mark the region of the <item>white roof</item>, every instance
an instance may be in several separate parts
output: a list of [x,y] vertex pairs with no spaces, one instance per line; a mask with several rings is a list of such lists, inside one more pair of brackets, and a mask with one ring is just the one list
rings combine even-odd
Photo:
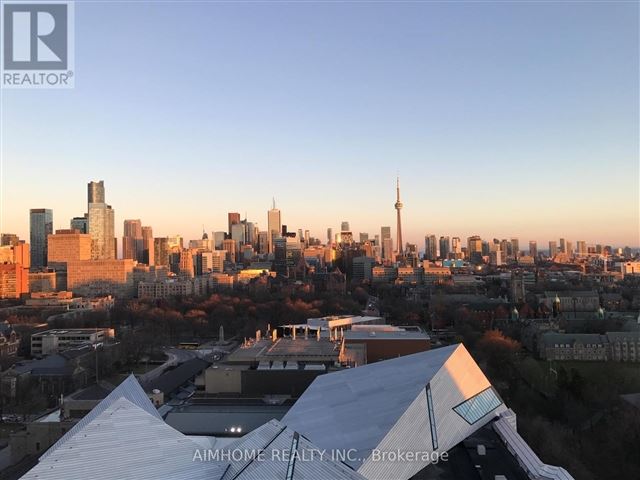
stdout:
[[[254,459],[249,458],[243,461],[233,462],[221,480],[257,480],[286,479],[288,469],[292,468],[292,478],[310,480],[366,480],[363,476],[344,464],[331,458],[331,454],[320,455],[321,450],[307,439],[298,434],[298,442],[294,451],[293,444],[295,432],[276,420],[272,420],[223,449],[231,452],[236,451],[262,452],[263,457]],[[292,462],[288,461],[290,457],[294,457]]]
[[40,457],[40,460],[47,458],[53,451],[60,447],[95,418],[112,405],[118,398],[125,398],[132,403],[156,418],[162,420],[162,418],[132,373],[117,387],[95,407],[76,424],[52,446]]
[[103,411],[96,415],[62,445],[52,451],[21,479],[24,480],[67,480],[75,478],[98,480],[201,480],[219,480],[229,466],[222,462],[194,462],[194,454],[201,446],[128,400],[121,397],[110,403]]
[[321,448],[354,449],[359,451],[358,459],[349,463],[352,467],[357,468],[392,428],[432,378],[441,368],[459,345],[453,345],[433,350],[319,376],[313,382],[283,418],[282,423],[302,433]]

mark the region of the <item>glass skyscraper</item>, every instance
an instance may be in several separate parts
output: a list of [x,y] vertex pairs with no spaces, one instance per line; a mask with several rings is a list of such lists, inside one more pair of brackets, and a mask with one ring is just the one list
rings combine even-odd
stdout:
[[34,272],[47,266],[47,236],[53,233],[53,213],[51,209],[30,209],[30,246],[31,268]]

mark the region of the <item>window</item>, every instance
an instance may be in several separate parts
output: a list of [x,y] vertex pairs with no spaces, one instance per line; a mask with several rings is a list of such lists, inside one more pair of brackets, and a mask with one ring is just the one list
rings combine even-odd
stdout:
[[470,398],[453,408],[455,412],[461,416],[466,421],[470,424],[474,424],[479,420],[497,407],[502,404],[502,402],[492,387],[490,387]]
[[438,445],[436,425],[435,417],[434,413],[432,397],[431,393],[430,384],[426,384],[426,394],[428,411],[430,426],[432,443],[434,451],[438,449]]

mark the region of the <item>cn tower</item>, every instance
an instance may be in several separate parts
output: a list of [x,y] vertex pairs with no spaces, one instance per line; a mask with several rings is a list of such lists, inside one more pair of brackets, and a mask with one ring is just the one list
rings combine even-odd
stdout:
[[402,239],[401,216],[401,210],[403,205],[400,199],[399,177],[397,177],[397,200],[395,204],[395,208],[397,212],[397,237],[398,247],[397,249],[399,257],[403,255],[403,243]]

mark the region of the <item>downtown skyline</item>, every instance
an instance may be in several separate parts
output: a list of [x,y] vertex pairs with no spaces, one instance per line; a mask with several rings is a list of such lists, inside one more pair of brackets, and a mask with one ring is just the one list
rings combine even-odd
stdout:
[[[407,4],[393,5],[322,4],[290,5],[175,4],[134,5],[113,3],[76,3],[77,80],[74,90],[2,91],[0,230],[29,238],[28,209],[52,208],[55,229],[68,227],[68,219],[82,213],[87,180],[104,179],[116,216],[116,237],[121,238],[124,219],[139,218],[158,235],[182,234],[185,238],[200,238],[203,224],[207,232],[225,229],[227,211],[237,211],[266,229],[266,213],[274,195],[284,223],[324,240],[328,226],[337,231],[341,221],[348,220],[354,232],[377,233],[382,225],[395,227],[395,175],[401,174],[403,241],[422,245],[425,234],[533,239],[540,245],[559,237],[602,244],[640,246],[638,167],[638,6],[634,4],[505,4]],[[118,25],[118,39],[108,33],[112,25]]]
[[[391,228],[394,252],[398,250],[397,238],[400,231],[398,205],[404,210],[404,203],[400,202],[400,194],[399,177],[394,182],[395,203],[387,207],[387,211],[392,209],[397,212],[390,217],[386,211],[381,217],[389,218],[389,222],[368,229],[356,227],[360,224],[359,218],[342,218],[315,231],[304,224],[293,224],[287,221],[287,213],[273,196],[271,203],[261,214],[255,207],[251,210],[235,208],[222,212],[211,213],[212,227],[205,223],[199,225],[190,225],[184,230],[158,231],[156,226],[145,218],[135,214],[123,217],[119,213],[117,205],[110,201],[111,193],[108,183],[103,187],[108,193],[107,203],[111,204],[115,212],[114,225],[118,259],[122,256],[123,245],[122,241],[128,222],[140,220],[142,225],[147,225],[153,229],[154,238],[178,235],[187,240],[201,239],[203,232],[210,236],[217,231],[229,232],[230,228],[228,215],[232,212],[237,212],[240,219],[249,221],[256,225],[260,231],[269,231],[268,216],[272,209],[277,209],[280,225],[286,225],[290,232],[294,232],[309,230],[312,238],[319,239],[322,244],[326,244],[327,228],[337,235],[342,229],[340,223],[347,223],[356,240],[359,233],[367,233],[370,239],[380,234],[380,228],[385,227]],[[625,247],[638,248],[637,244],[608,242],[596,236],[592,239],[585,237],[571,237],[560,232],[547,238],[530,238],[514,233],[498,235],[493,232],[474,231],[470,232],[449,231],[427,228],[422,234],[415,237],[407,234],[407,223],[403,221],[402,226],[403,250],[407,243],[417,245],[419,251],[423,251],[426,235],[453,237],[460,237],[465,245],[468,237],[477,235],[484,240],[518,238],[522,243],[523,250],[529,241],[537,242],[539,251],[546,251],[549,240],[557,242],[561,238],[565,238],[574,244],[578,241],[584,241],[591,246],[598,244],[616,247]],[[30,208],[46,208],[53,211],[53,231],[71,228],[70,221],[85,214],[79,205],[77,211],[67,218],[57,216],[55,206],[35,207]],[[27,231],[4,229],[0,233],[13,233],[24,239],[29,239],[29,215],[27,210]],[[89,184],[89,189],[94,183],[93,179]],[[86,200],[86,185],[83,192]],[[252,216],[249,212],[256,212],[256,216]],[[403,189],[402,198],[406,197]],[[194,232],[189,234],[184,232]]]

